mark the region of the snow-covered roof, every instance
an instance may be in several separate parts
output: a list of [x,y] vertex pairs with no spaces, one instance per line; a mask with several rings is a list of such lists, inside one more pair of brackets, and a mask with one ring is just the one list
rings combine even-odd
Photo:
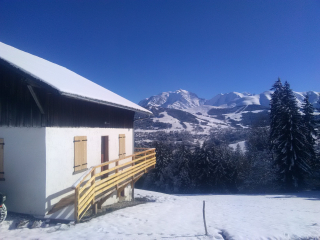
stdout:
[[15,48],[0,42],[0,58],[34,78],[47,84],[56,89],[63,95],[74,98],[98,103],[144,113],[148,114],[152,114],[151,112],[140,106],[120,96],[85,78],[66,68],[41,58]]

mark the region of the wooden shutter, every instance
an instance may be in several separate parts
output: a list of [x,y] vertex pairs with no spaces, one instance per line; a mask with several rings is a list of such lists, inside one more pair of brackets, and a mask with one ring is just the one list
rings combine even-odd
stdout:
[[87,167],[87,137],[85,136],[77,136],[75,137],[74,138],[74,171],[76,172],[80,170],[88,168]]
[[125,158],[126,154],[125,147],[125,134],[119,134],[119,158],[121,159]]
[[4,139],[0,138],[0,180],[4,180]]

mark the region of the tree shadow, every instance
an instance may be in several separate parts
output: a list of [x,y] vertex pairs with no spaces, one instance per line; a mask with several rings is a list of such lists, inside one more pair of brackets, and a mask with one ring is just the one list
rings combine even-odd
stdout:
[[198,237],[196,238],[201,237],[210,237],[210,235],[203,235],[205,234],[201,235],[180,235],[170,234],[173,236],[161,237],[162,238],[170,238],[168,239],[173,238],[173,239],[180,238],[186,238],[184,239],[189,238],[193,238]]
[[229,196],[227,195],[242,196],[264,196],[268,198],[280,198],[278,199],[285,198],[303,198],[306,200],[310,200],[315,201],[320,200],[320,191],[303,191],[301,192],[287,192],[267,193],[248,193],[244,194],[218,193],[206,193],[200,194],[202,193],[188,194],[172,194],[170,195],[179,196],[205,196],[224,195]]
[[304,198],[305,200],[309,200],[313,201],[320,200],[320,191],[302,191],[304,192],[289,193],[285,193],[285,195],[281,195],[280,193],[279,195],[272,197],[268,197],[271,198]]

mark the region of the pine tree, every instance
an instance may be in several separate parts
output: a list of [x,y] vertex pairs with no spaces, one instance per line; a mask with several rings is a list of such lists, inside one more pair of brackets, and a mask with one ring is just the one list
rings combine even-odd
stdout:
[[[320,118],[318,117],[319,118],[315,121],[316,125],[316,136],[319,140],[320,136]],[[315,108],[319,111],[317,112],[320,113],[320,97],[317,103],[317,106],[319,107]]]
[[313,106],[309,101],[309,95],[307,95],[304,99],[303,109],[302,110],[304,114],[303,118],[303,122],[305,129],[304,135],[305,135],[307,142],[306,146],[308,150],[309,157],[309,161],[313,166],[316,157],[315,152],[314,145],[315,147],[315,138],[317,134],[316,131],[315,126],[316,128],[316,122],[314,116],[314,110]]
[[168,187],[168,176],[170,176],[170,172],[169,173],[168,169],[170,170],[169,165],[173,158],[171,146],[168,144],[161,142],[155,142],[154,145],[155,149],[156,147],[156,152],[157,160],[155,168],[152,172],[152,177],[148,180],[153,182],[149,183],[157,188],[155,190],[163,191],[167,191]]
[[189,149],[185,145],[181,145],[178,149],[176,154],[175,161],[176,162],[175,167],[176,168],[175,175],[176,173],[175,180],[175,185],[176,191],[181,192],[190,192],[191,188],[191,174],[190,165],[191,153]]
[[233,157],[233,150],[229,147],[226,145],[220,145],[215,147],[215,153],[214,157],[212,161],[212,167],[213,171],[211,177],[211,181],[215,190],[221,192],[230,192],[230,191],[234,192],[235,190],[235,178],[237,178],[237,174],[235,166],[236,162],[234,161],[236,161]]
[[212,150],[206,146],[205,142],[202,147],[196,147],[194,153],[193,152],[192,167],[192,173],[193,185],[194,189],[199,190],[197,191],[207,192],[211,189],[210,186],[212,186],[211,180],[212,172],[212,163],[211,159],[214,152],[210,151]]
[[[316,165],[315,167],[318,172],[319,180],[320,178],[320,118],[319,114],[316,120],[315,119],[315,123],[316,139],[317,139],[315,147],[316,159]],[[317,103],[317,108],[318,113],[320,113],[320,97]]]
[[[304,134],[305,130],[293,92],[290,88],[289,83],[285,82],[285,83],[281,90],[275,89],[276,96],[272,96],[271,109],[275,112],[271,113],[271,132],[270,137],[272,149],[275,154],[275,164],[278,168],[278,175],[279,179],[284,185],[285,190],[289,191],[296,190],[302,186],[304,178],[304,176],[310,172],[310,168],[308,160],[308,153],[306,147],[308,143]],[[279,78],[276,84],[281,80]]]
[[241,177],[241,173],[245,164],[245,155],[239,144],[237,144],[236,148],[232,155],[232,169],[233,171],[231,176],[230,177],[229,191],[237,192],[238,191],[238,187],[241,185],[242,181]]
[[283,86],[279,77],[278,79],[272,87],[273,88],[270,89],[274,91],[272,95],[271,94],[270,107],[270,135],[269,139],[270,143],[270,150],[274,150],[276,146],[276,141],[278,138],[280,133],[278,128],[280,120],[281,120],[282,116],[281,117],[283,109],[282,99]]
[[267,127],[252,127],[249,129],[248,136],[246,142],[246,149],[244,165],[240,174],[240,178],[243,179],[243,184],[240,188],[240,191],[251,192],[261,192],[276,191],[279,184],[275,184],[276,174],[276,170],[273,166],[273,163],[269,149],[269,141],[268,137],[270,134],[270,129]]

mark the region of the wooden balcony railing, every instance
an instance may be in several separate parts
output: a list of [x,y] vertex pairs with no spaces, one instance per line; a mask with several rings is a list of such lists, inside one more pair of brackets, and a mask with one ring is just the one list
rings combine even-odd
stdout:
[[[97,210],[97,204],[101,203],[116,191],[120,192],[126,186],[131,183],[132,184],[150,169],[155,167],[156,161],[156,155],[154,147],[150,149],[144,148],[138,148],[134,154],[121,159],[113,160],[91,168],[85,175],[74,184],[75,192],[75,197],[74,216],[76,221],[79,222],[80,220],[91,207],[96,214]],[[114,167],[110,168],[110,164],[114,165]],[[96,169],[102,170],[99,173]]]

